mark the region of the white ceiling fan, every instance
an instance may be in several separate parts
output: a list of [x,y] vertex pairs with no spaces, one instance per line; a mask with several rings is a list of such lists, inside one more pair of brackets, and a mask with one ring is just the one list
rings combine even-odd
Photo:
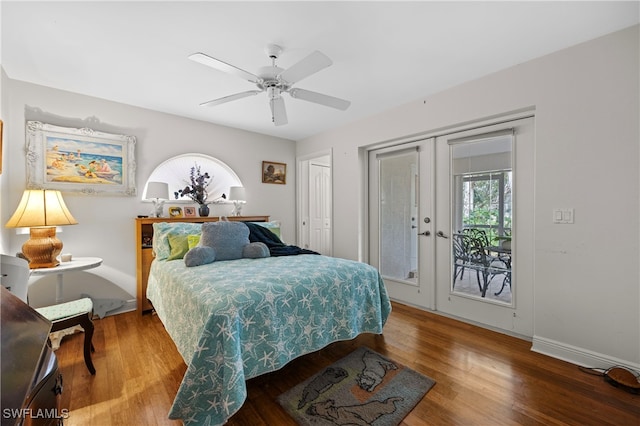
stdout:
[[279,45],[271,44],[266,47],[265,51],[272,60],[272,65],[261,67],[256,75],[217,59],[202,53],[195,53],[187,57],[194,61],[213,68],[239,77],[255,84],[259,90],[252,90],[238,93],[202,103],[201,106],[213,106],[255,95],[266,91],[269,99],[273,123],[277,126],[287,124],[286,110],[282,93],[288,93],[291,97],[342,110],[346,110],[350,105],[350,101],[311,91],[292,87],[297,82],[331,65],[332,61],[325,55],[319,51],[315,51],[286,70],[276,66],[275,62],[283,50]]

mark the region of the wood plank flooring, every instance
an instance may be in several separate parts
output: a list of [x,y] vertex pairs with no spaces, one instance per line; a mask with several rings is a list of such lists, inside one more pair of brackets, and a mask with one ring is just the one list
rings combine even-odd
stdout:
[[[318,352],[296,359],[280,370],[248,381],[248,398],[241,410],[229,420],[228,425],[296,425],[275,400],[278,395],[359,347],[365,345],[434,379],[437,383],[401,424],[408,426],[438,425],[640,425],[640,397],[611,386],[600,377],[583,373],[574,365],[531,352],[529,342],[399,304],[393,303],[393,312],[381,336],[366,334],[351,341],[335,343]],[[93,358],[97,374],[91,377],[85,366],[82,353],[82,333],[65,337],[57,354],[64,380],[62,407],[70,409],[65,425],[178,425],[182,422],[166,419],[186,366],[157,316],[148,314],[142,317],[132,312],[95,320],[94,344],[96,351]]]

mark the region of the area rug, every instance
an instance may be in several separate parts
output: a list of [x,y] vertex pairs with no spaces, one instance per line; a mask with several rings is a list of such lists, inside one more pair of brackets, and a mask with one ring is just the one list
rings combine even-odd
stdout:
[[435,381],[409,368],[387,358],[366,347],[362,347],[279,396],[277,400],[284,409],[301,425],[362,425],[389,426],[398,425],[432,387]]

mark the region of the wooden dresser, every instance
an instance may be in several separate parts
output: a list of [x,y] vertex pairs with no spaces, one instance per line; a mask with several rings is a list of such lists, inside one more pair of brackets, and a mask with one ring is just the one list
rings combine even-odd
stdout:
[[62,376],[59,370],[56,357],[48,342],[51,323],[0,284],[0,326],[2,330],[1,339],[1,389],[2,425],[23,426],[60,426],[68,415],[68,409],[60,409],[60,401],[62,390]]
[[[153,233],[153,223],[166,222],[188,222],[195,223],[214,222],[219,221],[220,217],[214,217],[173,218],[135,218],[136,230],[136,254],[137,288],[137,310],[139,314],[152,310],[153,306],[146,297],[147,284],[151,263],[153,259],[152,243]],[[226,218],[230,221],[259,222],[269,222],[269,216],[230,216]]]

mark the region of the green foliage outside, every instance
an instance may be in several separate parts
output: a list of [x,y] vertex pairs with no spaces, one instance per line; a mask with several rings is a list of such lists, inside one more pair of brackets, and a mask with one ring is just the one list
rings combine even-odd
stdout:
[[[463,190],[463,221],[465,228],[479,228],[485,230],[489,238],[491,244],[499,245],[499,237],[511,235],[512,217],[511,194],[511,171],[482,175],[473,175],[465,176]],[[504,209],[504,216],[501,224],[500,209],[500,181],[504,181],[504,198],[502,202]]]

